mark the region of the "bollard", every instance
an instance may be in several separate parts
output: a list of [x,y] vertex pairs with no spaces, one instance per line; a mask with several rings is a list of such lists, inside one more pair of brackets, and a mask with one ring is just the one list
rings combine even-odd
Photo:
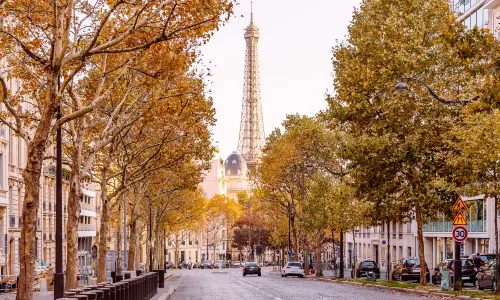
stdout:
[[124,290],[123,285],[120,281],[119,283],[115,283],[116,291],[116,300],[123,300],[124,296]]
[[131,272],[124,272],[124,279],[130,279],[131,277]]
[[110,300],[110,289],[105,287],[101,287],[99,288],[98,289],[98,290],[102,290],[103,292],[103,300]]
[[136,276],[138,276],[142,275],[142,270],[136,270]]
[[123,292],[123,300],[129,300],[130,298],[129,294],[130,292],[130,286],[128,281],[127,280],[123,280],[121,281]]
[[88,300],[87,296],[85,295],[77,295],[69,297],[71,299],[87,300]]
[[158,287],[160,288],[164,288],[165,286],[165,270],[159,270],[158,273]]
[[97,297],[96,293],[90,292],[85,292],[80,295],[84,295],[87,296],[88,300],[96,300],[97,298]]
[[108,284],[110,285],[106,285],[105,287],[110,289],[110,294],[109,299],[112,300],[116,300],[118,299],[116,295],[116,286],[114,285]]
[[115,276],[116,282],[119,282],[123,280],[124,279],[123,275],[117,275]]
[[98,289],[94,289],[93,292],[96,294],[97,298],[95,299],[99,300],[103,300],[104,296],[104,292],[103,291]]
[[140,275],[138,278],[138,289],[139,297],[137,299],[143,300],[145,299],[144,286],[144,275]]
[[81,289],[72,289],[68,291],[71,292],[75,292],[75,295],[78,295],[82,293],[83,292],[85,292]]

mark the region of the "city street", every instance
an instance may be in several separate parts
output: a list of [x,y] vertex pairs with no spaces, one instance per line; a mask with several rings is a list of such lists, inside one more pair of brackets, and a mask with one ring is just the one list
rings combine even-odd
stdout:
[[370,288],[356,287],[349,285],[315,281],[309,279],[292,277],[284,278],[276,274],[270,273],[272,267],[265,267],[261,277],[253,275],[242,276],[240,268],[223,269],[219,275],[217,270],[204,270],[200,269],[186,270],[172,270],[173,276],[167,281],[166,285],[173,285],[177,287],[177,291],[173,295],[171,299],[176,300],[224,300],[248,300],[252,299],[267,300],[324,299],[368,299],[373,300],[393,298],[402,299],[421,299],[421,296],[389,293]]

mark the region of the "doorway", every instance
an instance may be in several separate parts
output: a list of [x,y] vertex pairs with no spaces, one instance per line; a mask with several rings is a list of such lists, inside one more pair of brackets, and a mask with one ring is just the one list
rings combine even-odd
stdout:
[[379,246],[377,245],[373,245],[373,250],[375,254],[375,261],[377,265],[380,265],[379,258]]

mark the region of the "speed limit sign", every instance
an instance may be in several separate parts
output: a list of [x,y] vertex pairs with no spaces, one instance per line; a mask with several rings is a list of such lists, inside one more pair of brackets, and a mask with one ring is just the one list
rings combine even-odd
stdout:
[[452,232],[453,239],[458,242],[462,242],[466,240],[468,235],[468,232],[466,228],[462,226],[458,226],[454,228]]

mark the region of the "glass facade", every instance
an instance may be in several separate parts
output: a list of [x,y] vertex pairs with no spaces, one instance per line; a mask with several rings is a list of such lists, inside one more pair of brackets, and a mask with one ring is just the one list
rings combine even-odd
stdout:
[[476,26],[480,28],[486,27],[485,21],[487,20],[486,10],[482,7],[480,7],[470,14],[469,9],[479,2],[483,2],[483,0],[452,0],[452,7],[453,11],[459,15],[467,14],[468,15],[462,22],[467,28],[471,29]]
[[[487,226],[486,217],[487,216],[486,209],[486,203],[484,199],[477,200],[465,201],[468,208],[468,212],[465,212],[464,215],[467,221],[468,225],[468,232],[486,232],[486,224]],[[455,226],[452,226],[453,219],[447,218],[440,212],[437,216],[436,221],[427,223],[423,225],[423,232],[451,232]]]

